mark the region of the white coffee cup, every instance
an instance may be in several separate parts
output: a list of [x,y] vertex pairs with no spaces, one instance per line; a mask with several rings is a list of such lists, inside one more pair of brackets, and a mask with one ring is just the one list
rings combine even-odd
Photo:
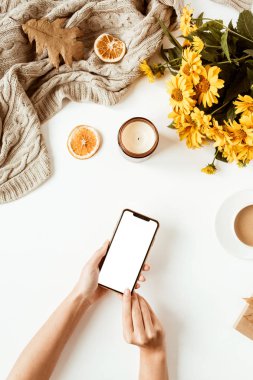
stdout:
[[217,237],[221,244],[227,252],[242,259],[253,259],[253,246],[246,244],[238,237],[238,233],[235,228],[235,222],[238,215],[243,210],[247,207],[253,205],[253,190],[245,190],[232,195],[226,199],[221,206],[216,216],[215,226],[216,232]]

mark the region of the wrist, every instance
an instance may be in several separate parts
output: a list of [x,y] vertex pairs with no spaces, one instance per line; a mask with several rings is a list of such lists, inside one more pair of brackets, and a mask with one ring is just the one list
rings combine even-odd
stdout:
[[158,347],[146,347],[140,348],[140,354],[142,359],[152,360],[156,360],[158,361],[162,360],[166,360],[166,349],[164,344]]
[[80,291],[76,285],[71,292],[69,296],[71,301],[72,302],[78,305],[82,308],[87,309],[92,303],[87,295],[81,292]]

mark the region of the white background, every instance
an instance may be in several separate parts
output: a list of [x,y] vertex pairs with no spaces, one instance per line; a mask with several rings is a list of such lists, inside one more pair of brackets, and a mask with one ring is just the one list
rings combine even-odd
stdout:
[[[4,379],[16,358],[24,346],[73,286],[85,261],[111,234],[123,208],[130,208],[158,219],[161,226],[150,257],[151,271],[147,276],[147,281],[140,291],[153,306],[166,329],[170,380],[252,380],[253,366],[253,342],[236,332],[233,327],[244,306],[243,298],[251,295],[253,288],[253,262],[240,260],[223,251],[216,238],[214,230],[215,215],[223,200],[237,190],[253,187],[253,168],[239,169],[234,165],[218,164],[219,172],[214,176],[206,176],[200,172],[200,168],[212,160],[212,149],[190,151],[179,141],[173,130],[167,129],[168,97],[163,80],[150,85],[144,77],[132,87],[125,98],[116,106],[109,108],[89,103],[68,105],[42,129],[52,158],[54,174],[44,185],[21,200],[2,206],[0,212],[0,297],[1,301],[0,326],[0,378]],[[121,301],[113,293],[97,305],[81,322],[68,344],[54,373],[53,380],[128,380],[137,379],[138,363],[138,349],[123,342],[121,324]],[[159,129],[161,140],[156,154],[148,161],[138,164],[126,161],[119,153],[117,143],[117,132],[122,123],[134,116],[148,117]],[[87,161],[78,161],[70,156],[66,147],[67,136],[73,127],[83,123],[93,126],[99,130],[103,137],[103,144],[97,155]],[[209,16],[229,19],[238,15],[236,11],[210,1],[191,0],[197,14],[204,9]]]

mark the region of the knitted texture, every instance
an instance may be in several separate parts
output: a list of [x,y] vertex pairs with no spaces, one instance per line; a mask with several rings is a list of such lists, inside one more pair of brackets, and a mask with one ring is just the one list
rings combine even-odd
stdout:
[[[79,102],[88,100],[105,105],[112,105],[118,102],[132,82],[140,75],[138,67],[140,61],[151,56],[158,48],[162,39],[162,32],[156,19],[160,18],[168,25],[175,21],[175,13],[179,14],[184,0],[103,0],[99,1],[77,0],[1,0],[0,7],[0,203],[12,201],[24,195],[44,182],[50,175],[50,165],[47,151],[40,128],[41,124],[61,109],[64,98]],[[45,54],[38,58],[23,31],[21,25],[32,18],[46,18],[50,21],[63,17],[67,18],[66,27],[78,26],[84,33],[83,41],[85,46],[84,59],[74,63],[71,69],[63,63],[57,72]],[[93,46],[95,39],[103,32],[115,35],[125,42],[128,51],[120,63],[113,64],[103,63],[94,53]]]
[[252,8],[253,0],[212,0],[214,1],[218,3],[219,3],[232,6],[233,7],[240,11],[246,10],[250,10]]

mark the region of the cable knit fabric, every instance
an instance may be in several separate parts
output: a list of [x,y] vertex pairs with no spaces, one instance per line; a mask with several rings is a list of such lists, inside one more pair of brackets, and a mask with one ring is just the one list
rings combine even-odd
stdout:
[[[1,0],[0,5],[0,204],[15,200],[42,184],[50,175],[50,164],[48,154],[40,128],[41,124],[47,120],[60,110],[64,99],[82,102],[88,100],[105,105],[112,105],[118,102],[132,82],[140,75],[138,67],[140,61],[151,56],[158,48],[162,39],[162,32],[156,19],[160,17],[168,26],[173,23],[183,4],[183,0],[104,0],[98,1],[76,0]],[[66,27],[78,26],[84,33],[83,41],[85,46],[84,59],[73,63],[72,69],[62,63],[58,71],[52,66],[45,53],[42,57],[36,57],[34,47],[29,44],[27,37],[23,32],[21,25],[32,18],[47,18],[50,22],[59,17],[67,18]],[[94,53],[93,44],[98,35],[105,32],[115,35],[125,42],[128,51],[120,63],[112,64],[103,63]]]
[[214,1],[218,3],[219,3],[231,6],[235,8],[240,11],[246,10],[250,10],[252,8],[253,0],[212,0]]

